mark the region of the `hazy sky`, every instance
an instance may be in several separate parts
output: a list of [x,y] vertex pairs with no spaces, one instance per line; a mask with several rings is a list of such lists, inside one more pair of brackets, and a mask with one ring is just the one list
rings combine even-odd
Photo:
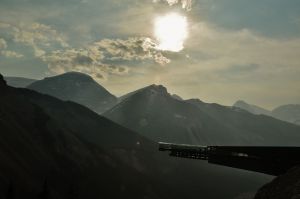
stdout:
[[[20,76],[40,79],[44,77],[74,70],[84,72],[92,76],[115,95],[121,95],[144,86],[155,83],[165,85],[171,93],[175,93],[185,98],[199,98],[204,101],[230,105],[239,99],[269,108],[288,103],[300,103],[300,0],[193,0],[191,9],[187,7],[183,9],[180,1],[169,0],[170,6],[166,0],[0,0],[0,73],[9,76]],[[168,52],[155,49],[151,45],[154,38],[154,22],[156,18],[174,12],[186,17],[188,21],[188,37],[184,44],[184,49],[179,52]],[[191,3],[183,0],[182,3]]]

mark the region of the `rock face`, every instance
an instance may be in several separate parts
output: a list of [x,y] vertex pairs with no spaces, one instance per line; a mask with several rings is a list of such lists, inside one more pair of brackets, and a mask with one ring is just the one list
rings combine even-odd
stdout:
[[261,188],[257,193],[255,197],[255,199],[299,199],[300,197],[300,166],[299,166],[292,169],[285,174],[276,178],[270,183]]
[[237,107],[227,107],[216,104],[208,104],[196,99],[192,100],[178,100],[168,93],[166,88],[160,85],[152,85],[136,91],[122,97],[122,101],[111,109],[103,114],[106,117],[155,141],[205,145],[299,145],[300,137],[300,127],[263,115],[254,115]]
[[117,103],[117,98],[100,85],[89,76],[85,74],[76,72],[71,72],[52,77],[49,77],[39,81],[37,81],[28,86],[27,88],[46,94],[53,96],[62,100],[67,100],[71,101],[76,102],[83,105],[100,114],[113,106]]

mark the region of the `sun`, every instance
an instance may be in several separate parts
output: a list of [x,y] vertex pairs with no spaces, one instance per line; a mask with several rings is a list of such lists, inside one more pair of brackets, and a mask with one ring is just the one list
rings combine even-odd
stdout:
[[187,18],[176,13],[169,13],[169,14],[162,16],[156,18],[154,28],[154,34],[159,43],[157,47],[157,49],[167,51],[179,52],[180,51],[184,48],[184,42],[186,39],[188,35],[188,25]]

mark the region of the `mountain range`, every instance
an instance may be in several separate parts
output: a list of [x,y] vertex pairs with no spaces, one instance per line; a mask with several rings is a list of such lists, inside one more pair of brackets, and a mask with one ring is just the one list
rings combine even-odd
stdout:
[[[9,193],[14,192],[16,198],[36,198],[39,194],[47,192],[52,196],[47,198],[67,198],[71,195],[76,195],[77,198],[173,198],[210,198],[214,199],[221,198],[234,198],[245,192],[255,192],[260,186],[270,180],[269,176],[234,169],[211,165],[201,161],[174,159],[158,152],[156,143],[135,132],[121,126],[105,118],[77,103],[69,101],[63,101],[51,96],[27,89],[19,89],[7,86],[5,82],[0,77],[0,124],[1,134],[0,157],[1,161],[0,170],[0,197],[5,197]],[[212,187],[216,187],[218,192],[212,191]]]
[[271,111],[268,110],[255,105],[249,104],[244,101],[240,100],[233,105],[234,107],[238,107],[242,109],[246,110],[251,113],[258,115],[262,114],[265,115],[271,116],[280,120],[295,124],[300,125],[300,104],[293,104],[283,105],[276,108]]
[[[25,88],[27,87],[31,89],[39,91],[39,92],[51,95],[63,100],[68,100],[80,103],[80,104],[84,105],[100,114],[108,110],[118,103],[117,102],[122,100],[126,95],[119,98],[116,97],[96,82],[90,77],[84,74],[76,72],[70,72],[62,75],[46,78],[43,80],[37,80],[28,78],[18,77],[5,77],[7,84],[14,87]],[[276,108],[271,111],[256,105],[250,104],[242,100],[238,100],[233,106],[246,110],[251,113],[258,115],[262,114],[266,115],[288,122],[295,124],[300,125],[300,104],[293,104],[283,105]],[[179,96],[173,93],[172,97],[179,100],[184,100]],[[59,89],[55,89],[59,87]],[[129,93],[131,94],[135,92]]]
[[[152,140],[156,141],[203,145],[299,145],[300,135],[300,127],[276,119],[265,115],[255,115],[236,107],[228,107],[216,104],[211,104],[205,103],[197,99],[183,100],[178,100],[168,93],[166,88],[160,85],[152,85],[123,96],[121,102],[103,114],[106,117],[126,127],[139,133]],[[284,142],[282,137],[284,134]]]
[[[72,101],[81,104],[113,121],[134,131],[154,141],[159,141],[180,143],[208,145],[296,145],[299,138],[299,127],[275,119],[269,115],[267,111],[257,106],[250,105],[242,101],[237,102],[233,107],[228,107],[216,104],[205,103],[197,99],[184,100],[177,95],[173,95],[169,94],[166,88],[161,85],[151,85],[147,87],[139,89],[118,98],[113,95],[89,76],[78,72],[71,72],[33,82],[26,88],[64,100]],[[285,134],[285,140],[282,142],[281,136]],[[265,114],[256,115],[261,113]]]

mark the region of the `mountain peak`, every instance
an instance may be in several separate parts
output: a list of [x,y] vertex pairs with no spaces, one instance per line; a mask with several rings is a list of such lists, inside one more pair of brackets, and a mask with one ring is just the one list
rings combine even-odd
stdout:
[[233,107],[237,107],[245,110],[253,114],[260,115],[260,114],[267,115],[271,115],[271,112],[268,110],[258,106],[252,104],[248,104],[248,103],[242,100],[238,100],[233,106]]
[[137,97],[138,98],[142,96],[145,98],[143,99],[152,99],[157,97],[159,98],[161,97],[166,98],[171,97],[174,99],[171,95],[171,94],[168,93],[167,88],[162,85],[159,85],[153,84],[148,86],[147,86],[134,91],[124,95],[119,98],[119,102],[125,101],[126,99],[135,98]]
[[243,100],[239,100],[236,102],[235,103],[233,106],[242,105],[250,105]]
[[60,75],[54,76],[57,78],[62,78],[73,79],[77,81],[94,81],[92,77],[84,73],[77,72],[73,71],[70,71],[72,72],[68,72]]
[[162,85],[153,84],[147,87],[159,89],[164,88],[166,89],[167,88]]
[[186,101],[198,103],[204,103],[204,102],[197,98],[193,98],[186,100]]
[[102,113],[103,112],[115,104],[118,99],[107,90],[99,84],[90,76],[82,73],[76,72],[69,72],[57,76],[49,77],[39,81],[37,81],[28,86],[27,88],[46,94],[53,96],[62,100],[67,100],[76,102],[85,106],[89,108],[98,113]]
[[156,91],[156,92],[168,94],[167,88],[162,85],[159,85],[153,84],[147,87],[144,88],[147,90],[149,90]]

